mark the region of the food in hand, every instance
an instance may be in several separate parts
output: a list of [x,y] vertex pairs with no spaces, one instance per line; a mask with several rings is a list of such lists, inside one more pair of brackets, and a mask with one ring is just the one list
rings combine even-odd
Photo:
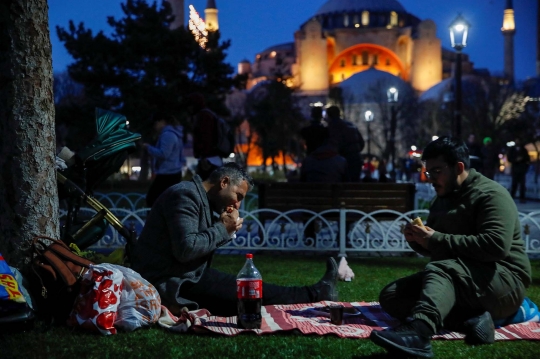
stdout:
[[416,217],[415,219],[410,222],[414,225],[417,225],[424,229],[426,229],[423,223],[421,218],[420,217]]

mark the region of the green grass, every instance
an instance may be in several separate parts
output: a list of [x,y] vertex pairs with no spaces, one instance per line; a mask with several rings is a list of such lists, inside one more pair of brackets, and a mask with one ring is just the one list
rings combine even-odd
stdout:
[[[233,358],[237,359],[264,358],[393,358],[368,340],[341,339],[333,336],[305,336],[288,333],[261,336],[246,334],[233,337],[225,337],[213,335],[172,334],[156,326],[129,333],[122,332],[108,337],[62,327],[54,327],[48,331],[39,323],[34,331],[7,335],[0,339],[0,358],[71,358],[94,358],[98,359],[117,358],[143,359],[188,358]],[[357,276],[353,282],[339,282],[340,301],[376,301],[381,288],[391,280],[419,271],[426,263],[426,259],[410,258],[349,258],[349,264]],[[312,284],[321,277],[325,270],[324,257],[256,254],[254,259],[265,281],[287,285],[301,285]],[[523,341],[499,342],[492,345],[475,347],[466,345],[463,341],[447,341],[437,340],[432,342],[436,358],[505,358],[535,359],[540,358],[540,342]],[[215,257],[214,266],[230,273],[237,273],[244,263],[244,256],[220,255]],[[536,259],[533,263],[534,284],[529,288],[528,295],[535,303],[540,303],[540,261]]]

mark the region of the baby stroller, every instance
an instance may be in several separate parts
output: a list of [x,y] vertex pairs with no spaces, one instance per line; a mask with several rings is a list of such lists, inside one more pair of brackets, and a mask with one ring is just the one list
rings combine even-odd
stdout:
[[[96,127],[97,135],[87,146],[75,153],[64,147],[57,156],[66,163],[63,169],[57,169],[57,175],[59,199],[67,204],[67,215],[61,230],[61,239],[67,244],[75,243],[79,249],[83,250],[95,243],[104,236],[108,224],[112,225],[126,240],[126,253],[129,257],[129,251],[135,240],[135,231],[127,229],[113,213],[93,197],[93,190],[111,175],[118,171],[130,153],[136,149],[136,141],[140,139],[142,135],[128,131],[126,116],[109,111],[96,108]],[[98,212],[90,219],[79,219],[79,210],[84,202]]]

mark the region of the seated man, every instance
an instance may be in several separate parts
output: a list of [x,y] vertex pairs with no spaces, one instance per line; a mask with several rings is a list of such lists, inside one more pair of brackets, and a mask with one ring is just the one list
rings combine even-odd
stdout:
[[[232,235],[242,227],[243,219],[239,217],[238,207],[253,185],[251,177],[236,163],[229,163],[217,169],[204,181],[197,175],[190,181],[183,181],[167,189],[157,200],[151,210],[140,237],[135,246],[132,258],[132,267],[157,288],[163,304],[174,314],[178,315],[183,307],[190,309],[206,308],[214,315],[227,316],[237,315],[236,276],[218,271],[210,266],[215,250],[229,242]],[[311,286],[299,287],[286,287],[263,283],[263,305],[307,303],[325,300],[336,300],[335,286],[338,272],[335,260],[331,258],[327,261],[327,270],[321,281]]]
[[437,194],[431,205],[426,227],[409,224],[404,229],[405,238],[413,249],[422,254],[430,256],[431,260],[423,271],[391,283],[382,290],[379,298],[382,308],[388,313],[403,322],[399,327],[382,331],[373,331],[370,338],[374,343],[390,350],[423,357],[433,357],[430,341],[431,336],[443,327],[464,332],[468,343],[475,344],[490,343],[494,342],[494,328],[493,321],[511,316],[518,310],[525,296],[525,289],[531,283],[531,269],[522,238],[517,209],[507,190],[497,183],[469,168],[469,154],[466,145],[461,141],[447,137],[442,137],[426,146],[422,156],[427,169],[425,173]]

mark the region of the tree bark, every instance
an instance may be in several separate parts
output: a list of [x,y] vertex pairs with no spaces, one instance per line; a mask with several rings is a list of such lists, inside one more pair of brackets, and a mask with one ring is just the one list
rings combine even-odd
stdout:
[[54,156],[55,147],[54,108],[52,82],[52,61],[48,22],[48,6],[46,0],[1,0],[0,5],[0,213],[0,251],[10,265],[22,268],[29,262],[24,250],[35,235],[44,235],[59,238],[58,197]]

